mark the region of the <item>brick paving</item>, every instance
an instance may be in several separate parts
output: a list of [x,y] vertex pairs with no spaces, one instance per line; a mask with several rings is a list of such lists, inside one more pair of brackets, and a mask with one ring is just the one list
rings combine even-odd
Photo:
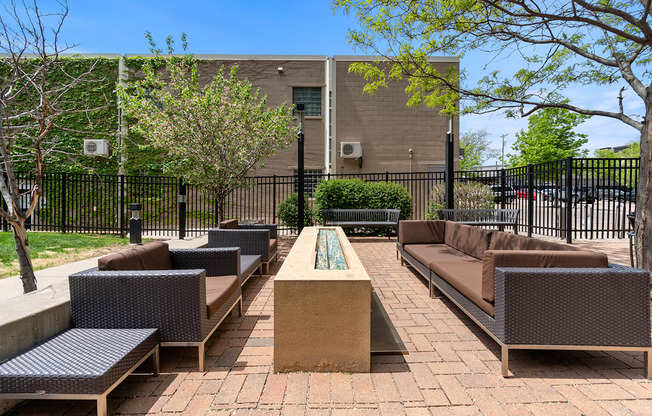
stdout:
[[[407,356],[373,356],[371,374],[327,373],[302,373],[276,374],[272,372],[273,338],[273,275],[250,279],[244,289],[244,316],[228,318],[215,336],[207,354],[207,373],[196,372],[196,349],[169,348],[161,350],[162,373],[159,377],[131,376],[109,396],[109,411],[113,414],[266,415],[545,415],[652,415],[652,383],[643,378],[642,354],[569,351],[510,351],[510,370],[516,375],[507,379],[500,376],[499,348],[491,339],[445,297],[429,298],[425,281],[409,268],[400,266],[395,250],[395,240],[368,238],[351,238],[353,245],[370,275],[375,288],[409,351]],[[12,410],[14,415],[95,415],[94,402],[50,401],[30,401]],[[280,261],[286,255],[295,239],[287,237],[280,240]],[[281,263],[272,264],[271,273],[277,273]]]

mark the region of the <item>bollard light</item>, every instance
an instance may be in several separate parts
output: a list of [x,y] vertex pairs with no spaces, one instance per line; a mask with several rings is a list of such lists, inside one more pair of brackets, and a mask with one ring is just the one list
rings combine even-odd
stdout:
[[130,244],[138,245],[142,245],[142,221],[140,218],[140,213],[142,209],[142,204],[138,203],[132,203],[128,205],[131,212],[131,217],[129,222],[129,226]]

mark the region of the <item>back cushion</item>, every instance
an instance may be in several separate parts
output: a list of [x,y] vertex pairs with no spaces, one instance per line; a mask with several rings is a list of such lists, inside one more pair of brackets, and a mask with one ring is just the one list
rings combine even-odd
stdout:
[[232,220],[227,220],[220,222],[218,228],[221,229],[237,229],[239,228],[238,221],[237,219],[230,219]]
[[152,242],[141,246],[137,246],[120,252],[108,255],[98,259],[98,270],[113,270],[117,271],[136,270],[171,270],[171,264],[168,244],[164,242]]
[[576,247],[549,241],[542,240],[514,234],[495,231],[492,236],[489,248],[491,250],[545,250],[549,251],[553,250],[574,251],[578,251],[582,249]]
[[399,224],[398,232],[399,236],[399,242],[407,244],[439,244],[444,243],[445,221],[439,220],[401,220]]
[[477,259],[482,259],[484,251],[488,249],[492,232],[483,229],[450,221],[446,221],[445,232],[445,244]]

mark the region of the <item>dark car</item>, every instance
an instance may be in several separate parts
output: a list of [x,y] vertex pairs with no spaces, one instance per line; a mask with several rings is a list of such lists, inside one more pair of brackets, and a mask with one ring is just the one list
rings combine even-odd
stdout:
[[505,202],[506,204],[510,204],[517,196],[515,190],[510,186],[503,187],[499,185],[493,185],[495,186],[490,186],[490,190],[493,197],[495,203],[500,203],[504,194]]

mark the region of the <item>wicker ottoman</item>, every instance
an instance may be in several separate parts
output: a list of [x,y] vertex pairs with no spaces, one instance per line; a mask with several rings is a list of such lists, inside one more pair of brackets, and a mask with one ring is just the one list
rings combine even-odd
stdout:
[[158,329],[105,329],[73,328],[60,333],[13,358],[0,363],[0,399],[52,399],[75,400],[97,400],[97,416],[107,415],[107,396],[112,390],[149,357],[152,355],[154,375],[158,375],[158,346],[159,338]]

